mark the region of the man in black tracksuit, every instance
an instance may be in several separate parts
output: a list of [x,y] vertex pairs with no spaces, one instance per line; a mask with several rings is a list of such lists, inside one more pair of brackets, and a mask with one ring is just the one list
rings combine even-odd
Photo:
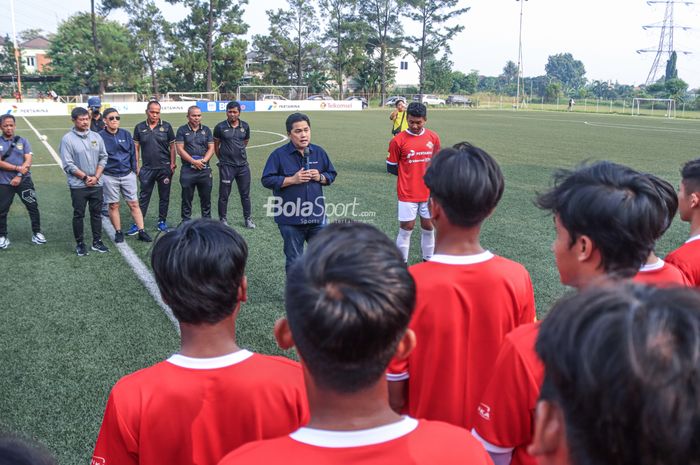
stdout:
[[228,200],[230,195],[233,181],[235,180],[241,200],[245,228],[255,229],[251,216],[250,185],[251,177],[246,150],[250,137],[250,129],[248,123],[239,119],[241,108],[240,103],[236,101],[231,101],[226,106],[227,119],[216,126],[213,133],[214,139],[215,152],[219,160],[220,182],[219,186],[218,213],[220,221],[227,223]]
[[183,162],[180,177],[180,182],[182,189],[182,196],[181,213],[182,221],[187,221],[191,219],[192,202],[196,188],[200,199],[201,213],[202,217],[211,218],[211,210],[212,172],[208,162],[214,154],[214,144],[212,132],[208,127],[201,124],[202,111],[196,106],[189,106],[187,116],[188,124],[179,127],[176,134],[176,149]]
[[[160,119],[161,105],[156,101],[149,101],[146,112],[147,119],[135,127],[133,137],[136,149],[137,165],[137,174],[139,178],[141,189],[139,196],[139,205],[145,221],[146,214],[154,186],[157,182],[159,197],[159,211],[157,229],[164,231],[168,230],[167,219],[169,204],[171,181],[176,167],[175,154],[175,134],[171,125],[167,122]],[[135,224],[126,234],[134,235],[139,232]],[[142,162],[139,168],[139,158]]]

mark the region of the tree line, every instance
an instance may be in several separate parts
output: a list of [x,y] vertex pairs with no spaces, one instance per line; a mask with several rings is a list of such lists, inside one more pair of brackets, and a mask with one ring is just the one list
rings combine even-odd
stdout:
[[[343,95],[349,77],[359,92],[386,95],[395,78],[394,57],[407,54],[414,58],[419,70],[419,82],[415,89],[403,89],[404,93],[471,94],[485,92],[516,96],[518,69],[514,62],[508,61],[499,76],[481,76],[477,70],[466,73],[452,69],[450,39],[465,28],[457,20],[470,9],[458,7],[458,0],[287,0],[286,8],[265,11],[269,21],[268,33],[255,35],[250,42],[244,37],[249,27],[242,18],[249,1],[199,0],[166,0],[170,4],[184,7],[189,13],[179,22],[167,22],[153,0],[91,0],[91,11],[78,13],[61,23],[50,39],[51,68],[45,73],[62,76],[52,87],[61,94],[128,92],[157,95],[170,91],[215,91],[232,94],[240,84],[285,85],[305,85],[314,93],[336,91]],[[544,75],[522,78],[522,95],[552,100],[561,97],[612,99],[635,97],[683,98],[689,86],[677,76],[675,59],[669,60],[665,76],[657,83],[640,90],[624,84],[586,80],[584,64],[567,52],[549,56]],[[15,50],[8,39],[0,52],[0,73],[14,73],[12,56]],[[108,18],[115,10],[126,12],[127,25]],[[253,51],[253,60],[245,83],[246,54]],[[417,33],[411,36],[402,30],[402,20],[413,26]],[[26,37],[41,31],[31,30],[22,35]]]

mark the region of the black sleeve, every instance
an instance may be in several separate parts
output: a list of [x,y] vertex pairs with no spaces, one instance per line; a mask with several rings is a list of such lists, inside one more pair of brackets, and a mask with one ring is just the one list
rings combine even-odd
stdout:
[[394,164],[390,164],[388,162],[386,166],[387,170],[387,173],[397,176],[398,176],[398,165]]

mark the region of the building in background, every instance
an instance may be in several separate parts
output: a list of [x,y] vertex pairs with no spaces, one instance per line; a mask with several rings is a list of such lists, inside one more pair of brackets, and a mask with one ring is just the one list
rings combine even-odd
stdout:
[[40,73],[50,64],[50,60],[47,56],[47,52],[49,48],[50,44],[49,40],[42,36],[40,36],[24,42],[19,45],[24,63],[26,73],[31,74],[35,74]]

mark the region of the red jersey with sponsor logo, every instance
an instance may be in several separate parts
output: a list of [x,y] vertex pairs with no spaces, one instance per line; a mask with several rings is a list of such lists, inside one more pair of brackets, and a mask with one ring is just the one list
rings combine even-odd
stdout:
[[92,460],[92,465],[214,465],[229,452],[247,442],[289,434],[308,422],[308,411],[302,371],[297,363],[281,357],[265,356],[242,350],[222,357],[198,359],[175,355],[168,360],[126,376],[115,385],[110,394]]
[[659,287],[678,286],[689,286],[690,284],[685,275],[675,266],[660,259],[656,263],[643,265],[638,273],[633,279],[634,282],[646,284]]
[[683,245],[671,253],[665,258],[666,262],[671,263],[681,270],[688,280],[691,286],[700,287],[700,234],[692,237]]
[[424,127],[420,135],[416,135],[407,130],[396,135],[390,142],[387,164],[398,166],[397,192],[399,201],[408,202],[426,202],[430,196],[429,191],[423,180],[426,171],[434,154],[438,153],[440,149],[440,140],[437,134]]
[[416,347],[406,360],[391,362],[386,376],[389,381],[408,380],[407,411],[412,417],[443,421],[469,429],[473,426],[477,406],[492,372],[499,349],[506,335],[517,326],[535,321],[535,306],[533,289],[529,274],[522,265],[488,252],[465,256],[434,255],[430,261],[409,267],[416,284],[417,290],[415,311],[409,327],[416,333]]
[[228,455],[221,461],[219,465],[258,465],[267,464],[306,465],[438,465],[491,465],[492,463],[487,453],[481,445],[463,429],[443,423],[405,418],[396,423],[366,430],[354,431],[334,431],[303,428],[288,436],[247,444]]
[[539,322],[518,327],[506,336],[498,356],[493,374],[477,408],[478,413],[475,418],[474,429],[482,441],[486,441],[485,448],[491,452],[503,452],[502,448],[513,449],[511,465],[536,465],[536,461],[526,450],[528,445],[532,442],[534,413],[544,375],[544,367],[535,351],[535,345],[539,329]]

